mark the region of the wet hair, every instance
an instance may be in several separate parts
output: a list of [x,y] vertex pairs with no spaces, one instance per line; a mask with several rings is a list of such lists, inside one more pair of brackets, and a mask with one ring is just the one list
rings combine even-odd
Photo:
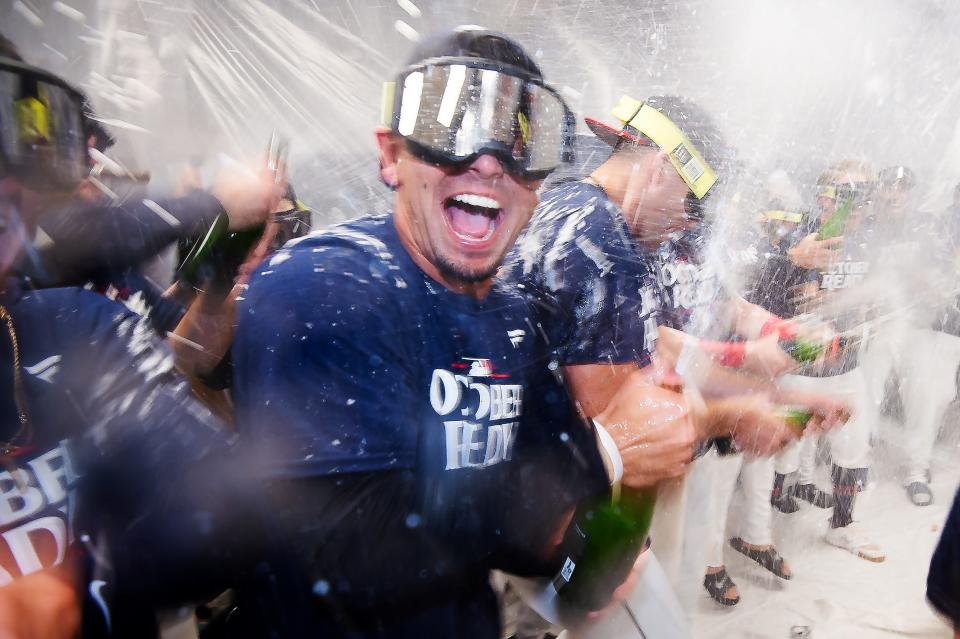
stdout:
[[428,37],[417,44],[407,59],[405,66],[412,66],[433,58],[452,57],[469,57],[515,67],[527,72],[536,79],[543,80],[540,68],[518,43],[506,35],[480,27],[470,26],[461,26],[448,31],[443,31]]
[[0,57],[8,58],[20,62],[24,61],[13,42],[7,38],[2,34],[0,34]]
[[863,160],[851,159],[836,162],[832,164],[820,174],[816,181],[816,186],[833,185],[849,181],[858,182],[872,182],[876,180],[876,172],[872,165]]

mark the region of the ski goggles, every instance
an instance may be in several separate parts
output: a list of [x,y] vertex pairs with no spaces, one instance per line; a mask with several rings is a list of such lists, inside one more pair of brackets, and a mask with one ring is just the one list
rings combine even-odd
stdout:
[[29,187],[36,189],[71,189],[88,173],[83,96],[64,81],[45,71],[10,60],[0,59],[0,175],[12,175]]
[[876,183],[867,181],[854,182],[854,181],[822,185],[817,196],[842,202],[849,200],[853,201],[857,204],[866,204],[872,201],[876,187]]
[[407,141],[412,152],[423,160],[439,164],[464,164],[485,153],[495,155],[509,172],[524,179],[543,179],[562,164],[573,161],[575,118],[559,94],[539,79],[520,69],[475,58],[444,57],[430,60],[403,70],[395,82],[385,83],[381,114],[381,122]]
[[763,214],[763,218],[768,221],[777,221],[786,222],[794,224],[799,224],[803,219],[803,214],[798,212],[782,210],[768,210]]

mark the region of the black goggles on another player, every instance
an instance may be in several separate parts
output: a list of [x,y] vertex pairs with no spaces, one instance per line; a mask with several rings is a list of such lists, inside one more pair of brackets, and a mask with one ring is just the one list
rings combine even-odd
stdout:
[[10,174],[32,189],[72,189],[89,171],[83,96],[61,79],[41,69],[0,57],[0,177]]
[[531,180],[544,178],[564,162],[572,162],[575,118],[559,94],[539,79],[520,69],[475,58],[444,57],[430,60],[402,71],[395,83],[386,83],[384,95],[383,123],[407,141],[412,152],[425,161],[441,164],[469,163],[484,152],[496,156],[508,171],[518,177]]

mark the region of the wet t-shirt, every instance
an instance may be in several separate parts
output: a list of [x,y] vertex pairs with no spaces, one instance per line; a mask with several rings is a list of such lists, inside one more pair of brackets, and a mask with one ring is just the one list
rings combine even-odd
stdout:
[[[345,493],[377,481],[381,495],[396,495],[384,503],[373,495],[367,520],[352,507],[348,516],[362,522],[354,540],[339,540],[353,557],[327,556],[323,539],[304,542],[310,559],[305,583],[312,584],[317,610],[313,623],[340,636],[494,636],[497,631],[497,608],[488,586],[489,568],[521,569],[524,559],[541,551],[527,534],[535,527],[547,535],[579,498],[600,491],[604,477],[590,430],[575,417],[566,392],[554,376],[545,337],[522,296],[498,282],[482,300],[451,292],[428,277],[411,259],[399,239],[391,216],[374,216],[341,225],[290,244],[259,267],[238,310],[239,325],[233,349],[238,427],[247,443],[263,448],[274,478],[291,486],[322,485],[326,495],[343,485]],[[389,563],[351,571],[378,553],[385,553]],[[337,522],[321,524],[335,537]]]
[[808,279],[806,271],[794,265],[787,251],[791,245],[786,237],[780,244],[773,244],[766,236],[758,239],[746,275],[745,299],[780,317],[788,318],[797,315],[796,301],[798,290]]
[[656,258],[637,244],[630,234],[620,210],[598,185],[580,181],[569,181],[558,185],[544,194],[531,222],[508,258],[505,278],[541,302],[549,337],[561,364],[635,363],[642,368],[649,363],[654,352],[660,300],[656,272]]
[[703,337],[707,318],[704,313],[710,306],[722,299],[721,290],[716,271],[705,259],[704,248],[706,237],[698,233],[690,232],[667,240],[657,249],[657,274],[662,302],[659,321],[664,325]]
[[[103,558],[109,556],[105,547],[97,545],[97,529],[111,516],[139,518],[151,507],[155,488],[177,484],[164,476],[180,477],[195,459],[226,440],[210,412],[189,399],[189,384],[175,374],[172,354],[156,339],[147,321],[101,295],[75,288],[23,291],[11,280],[0,301],[9,311],[16,340],[15,344],[6,322],[0,319],[0,442],[13,448],[5,466],[0,467],[0,587],[29,574],[61,564],[71,552],[94,560],[81,597],[85,599],[84,636],[99,636],[108,623],[125,632],[149,632],[154,624],[152,611],[131,604],[109,610],[117,602],[113,568]],[[98,473],[108,464],[123,484],[114,501],[92,504],[79,497],[76,489],[95,467]],[[19,401],[15,399],[18,376],[23,388]],[[130,504],[123,502],[120,493],[135,500]],[[144,545],[137,552],[152,553]]]

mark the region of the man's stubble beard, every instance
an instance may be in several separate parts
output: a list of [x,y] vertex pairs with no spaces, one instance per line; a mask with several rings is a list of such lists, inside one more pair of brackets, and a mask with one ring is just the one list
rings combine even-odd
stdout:
[[442,256],[438,256],[435,265],[438,270],[444,277],[462,284],[479,284],[495,276],[499,268],[501,260],[490,268],[483,271],[467,271]]

